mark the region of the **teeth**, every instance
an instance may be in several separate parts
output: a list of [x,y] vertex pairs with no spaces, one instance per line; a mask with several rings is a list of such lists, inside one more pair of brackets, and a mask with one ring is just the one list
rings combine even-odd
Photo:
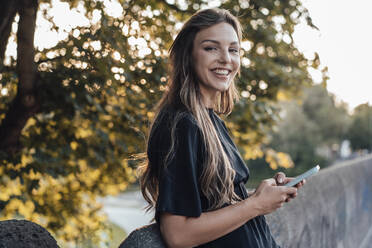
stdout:
[[229,71],[224,69],[215,69],[214,72],[221,75],[225,75],[229,74]]

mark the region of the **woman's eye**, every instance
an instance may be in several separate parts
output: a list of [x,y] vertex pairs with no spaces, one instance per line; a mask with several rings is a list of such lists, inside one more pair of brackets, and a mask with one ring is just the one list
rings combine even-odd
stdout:
[[216,48],[214,47],[205,47],[204,49],[205,51],[209,51],[216,50]]
[[229,51],[233,53],[239,53],[239,50],[235,48],[230,48]]

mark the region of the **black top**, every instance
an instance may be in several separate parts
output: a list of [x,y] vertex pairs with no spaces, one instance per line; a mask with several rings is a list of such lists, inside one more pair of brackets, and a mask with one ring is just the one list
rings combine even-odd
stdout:
[[[192,115],[185,110],[182,116],[177,123],[175,133],[176,142],[173,155],[170,159],[165,170],[158,169],[163,167],[164,160],[169,150],[171,142],[171,127],[173,118],[175,111],[168,108],[160,113],[152,129],[148,145],[148,156],[151,166],[155,166],[158,170],[160,180],[159,191],[159,196],[157,200],[155,219],[159,223],[159,213],[164,212],[191,217],[199,217],[202,212],[206,212],[208,208],[208,201],[201,191],[199,180],[202,171],[204,146],[200,131]],[[266,248],[273,247],[278,247],[275,242],[263,215],[252,219],[237,229],[226,235],[215,240],[197,247],[211,247],[215,248],[224,247]],[[240,155],[238,150],[230,137],[227,129],[223,121],[211,110],[209,110],[210,117],[219,135],[220,140],[227,154],[231,160],[232,165],[236,172],[234,183],[234,187],[235,193],[243,199],[248,197],[244,184],[246,183],[249,177],[249,171]]]

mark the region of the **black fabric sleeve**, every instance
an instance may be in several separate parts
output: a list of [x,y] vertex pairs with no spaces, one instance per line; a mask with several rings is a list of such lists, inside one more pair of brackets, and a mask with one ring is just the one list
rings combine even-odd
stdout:
[[[200,146],[201,138],[199,129],[190,117],[183,118],[177,123],[175,133],[175,141],[174,153],[168,161],[160,179],[159,188],[159,194],[156,207],[156,218],[159,222],[159,214],[162,212],[166,212],[178,215],[193,217],[197,217],[201,215],[202,209],[200,194],[200,189],[198,180],[201,161],[197,158],[200,154]],[[163,155],[159,160],[164,163],[165,152]]]

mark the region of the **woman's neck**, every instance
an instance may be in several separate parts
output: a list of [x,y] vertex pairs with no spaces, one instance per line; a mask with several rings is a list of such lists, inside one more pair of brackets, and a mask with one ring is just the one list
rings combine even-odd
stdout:
[[201,90],[202,100],[205,107],[209,109],[213,109],[215,105],[215,101],[217,94],[218,93],[212,94],[209,92],[208,92]]

